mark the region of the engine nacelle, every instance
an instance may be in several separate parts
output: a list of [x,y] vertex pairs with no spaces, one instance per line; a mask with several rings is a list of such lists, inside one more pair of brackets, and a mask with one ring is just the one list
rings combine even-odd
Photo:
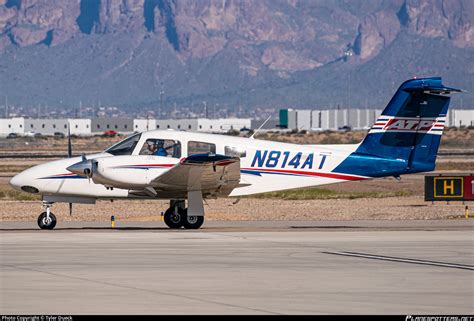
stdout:
[[86,160],[68,167],[68,170],[82,176],[90,178],[94,183],[116,188],[129,189],[142,189],[151,185],[151,181],[161,175],[178,162],[178,159],[164,157],[150,156],[117,156]]

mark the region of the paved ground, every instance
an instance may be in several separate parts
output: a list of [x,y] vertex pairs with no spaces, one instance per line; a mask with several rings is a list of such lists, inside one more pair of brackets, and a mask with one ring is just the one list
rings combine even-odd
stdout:
[[159,221],[152,224],[127,222],[126,229],[110,230],[101,225],[85,224],[95,229],[83,229],[79,226],[67,226],[57,231],[39,231],[24,223],[2,223],[0,235],[0,314],[101,314],[261,314],[375,313],[380,314],[474,314],[474,235],[471,223],[463,221],[395,222],[373,222],[234,222],[229,225],[219,225],[227,222],[216,222],[199,231],[171,231],[162,228]]

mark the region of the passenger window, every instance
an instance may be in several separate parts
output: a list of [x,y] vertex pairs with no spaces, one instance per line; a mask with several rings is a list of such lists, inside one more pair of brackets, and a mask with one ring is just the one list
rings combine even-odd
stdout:
[[226,156],[243,158],[246,157],[246,151],[238,148],[229,146],[225,146],[225,154]]
[[216,152],[216,148],[215,144],[193,141],[189,141],[188,144],[188,156],[196,154],[215,154]]
[[166,157],[181,158],[181,145],[179,141],[164,139],[147,139],[143,145],[140,151],[139,155],[150,155]]

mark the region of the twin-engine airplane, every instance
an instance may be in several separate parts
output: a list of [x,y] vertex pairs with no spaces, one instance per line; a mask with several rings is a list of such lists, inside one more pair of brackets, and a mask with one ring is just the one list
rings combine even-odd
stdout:
[[164,220],[168,227],[194,229],[200,228],[204,221],[203,199],[222,197],[236,197],[265,192],[307,187],[340,182],[401,175],[434,170],[436,158],[445,122],[450,100],[446,95],[462,90],[445,87],[440,78],[411,79],[403,83],[361,143],[346,145],[299,145],[228,136],[176,131],[149,131],[133,135],[107,149],[103,153],[54,161],[39,165],[26,170],[11,179],[10,184],[17,189],[42,196],[45,210],[38,218],[38,224],[41,229],[54,229],[57,220],[51,211],[53,203],[59,202],[92,204],[101,199],[170,199],[170,205],[164,214]]

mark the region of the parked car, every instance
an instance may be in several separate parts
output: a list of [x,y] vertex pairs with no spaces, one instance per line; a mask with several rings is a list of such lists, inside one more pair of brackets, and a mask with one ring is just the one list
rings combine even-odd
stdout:
[[9,133],[6,138],[9,139],[11,139],[18,138],[18,134],[14,133]]
[[55,132],[53,136],[55,137],[53,138],[57,138],[60,139],[65,138],[65,134],[61,132]]
[[117,134],[117,131],[111,130],[107,130],[109,131],[104,132],[102,136],[105,137],[113,137],[117,136],[118,132]]
[[353,129],[349,126],[345,125],[341,127],[338,127],[338,131],[340,131],[347,132],[352,130]]
[[44,136],[40,133],[34,133],[33,137],[36,138],[41,138]]
[[25,132],[24,136],[27,137],[34,137],[36,133],[33,131],[28,131],[30,132]]

